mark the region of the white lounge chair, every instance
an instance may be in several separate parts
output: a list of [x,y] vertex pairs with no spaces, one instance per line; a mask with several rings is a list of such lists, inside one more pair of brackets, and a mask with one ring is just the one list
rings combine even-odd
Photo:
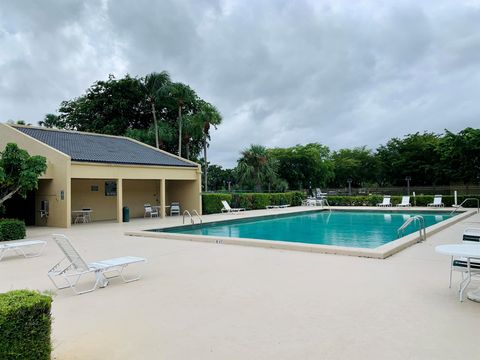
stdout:
[[[453,271],[459,271],[462,275],[462,281],[459,288],[460,300],[462,300],[463,296],[463,292],[466,288],[470,282],[470,277],[468,273],[468,263],[466,258],[451,256],[451,264],[449,282],[449,288],[451,288],[452,280],[452,275]],[[463,233],[462,242],[466,244],[478,244],[480,247],[480,228],[466,228]],[[480,275],[480,259],[470,259],[470,275]]]
[[444,203],[442,203],[442,195],[435,195],[434,198],[433,203],[426,204],[428,205],[426,206],[433,207],[444,207]]
[[229,213],[236,212],[245,211],[245,208],[231,208],[227,201],[223,200],[221,201],[223,206],[223,207],[221,210],[222,214],[224,212]]
[[153,217],[158,217],[159,215],[158,209],[154,208],[149,204],[144,204],[144,217],[148,216]]
[[391,203],[391,196],[389,195],[384,195],[384,197],[382,203],[379,203],[375,206],[380,207],[388,207],[392,206]]
[[[64,258],[48,271],[48,275],[51,280],[57,289],[71,288],[77,295],[93,291],[98,287],[106,287],[109,282],[108,280],[115,277],[121,277],[124,282],[131,282],[140,279],[141,275],[131,278],[125,277],[123,273],[127,266],[135,263],[146,262],[146,259],[141,257],[128,256],[87,263],[85,261],[73,246],[65,235],[59,234],[52,234],[53,238],[56,243],[64,254]],[[77,284],[82,277],[88,274],[95,274],[95,282],[93,287],[80,291],[77,290]],[[61,277],[66,284],[60,285],[56,282],[57,277]],[[114,275],[107,276],[110,272]]]
[[[25,239],[18,241],[19,240],[12,241],[0,242],[0,262],[6,254],[10,251],[14,251],[17,255],[22,255],[26,258],[35,257],[41,255],[42,252],[46,244],[46,241],[40,240],[32,240]],[[25,251],[31,247],[38,248],[35,253]]]
[[410,207],[411,205],[410,200],[410,196],[402,196],[402,200],[401,203],[400,203],[395,206],[400,207]]
[[289,204],[284,204],[280,205],[268,205],[267,204],[266,209],[271,209],[286,208],[290,206]]

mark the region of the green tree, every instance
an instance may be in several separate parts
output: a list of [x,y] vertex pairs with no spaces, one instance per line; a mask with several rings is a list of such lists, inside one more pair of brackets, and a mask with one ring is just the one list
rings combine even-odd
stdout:
[[159,140],[158,129],[157,116],[156,103],[158,103],[163,88],[170,84],[170,75],[164,71],[160,73],[151,73],[145,77],[143,83],[145,87],[146,93],[146,97],[147,101],[150,105],[154,123],[155,141],[156,147],[159,148]]
[[60,120],[59,116],[54,114],[53,114],[50,113],[45,115],[44,120],[38,122],[40,123],[37,123],[41,126],[43,126],[49,128],[62,128],[62,123]]
[[256,191],[262,191],[262,186],[271,182],[276,178],[275,160],[270,157],[268,151],[264,146],[258,145],[251,145],[251,148],[241,151],[241,157],[238,161],[236,170],[239,182],[242,186],[249,186],[253,185]]
[[422,134],[418,133],[406,135],[403,139],[395,138],[388,141],[386,145],[380,146],[377,150],[377,156],[380,162],[380,176],[389,184],[397,186],[401,186],[405,184],[405,177],[410,175],[412,185],[422,185],[441,184],[446,182],[438,176],[438,166],[440,159],[440,155],[438,151],[440,136],[436,134],[427,132]]
[[46,158],[42,156],[30,156],[27,151],[20,149],[15,143],[8,143],[4,151],[0,153],[0,206],[17,193],[26,198],[26,192],[38,188],[38,177],[42,175],[47,169]]
[[194,91],[187,85],[182,83],[171,83],[163,89],[163,97],[171,102],[175,106],[178,111],[178,155],[182,157],[182,114],[188,114],[188,112],[193,110],[194,103],[196,99],[196,95]]
[[278,148],[270,149],[269,154],[278,161],[278,173],[279,177],[287,181],[290,189],[303,189],[311,187],[323,187],[334,177],[333,166],[329,158],[331,153],[327,147],[317,143],[312,143],[305,145],[297,145],[293,147],[285,148]]
[[329,184],[335,187],[344,187],[347,183],[347,179],[352,179],[353,186],[363,186],[366,184],[371,184],[378,181],[377,176],[379,168],[378,160],[372,150],[369,150],[364,146],[351,149],[340,149],[332,154],[332,159],[335,175]]
[[207,156],[208,140],[210,140],[210,130],[212,126],[216,129],[218,125],[220,125],[222,121],[222,117],[216,107],[209,103],[201,100],[199,102],[199,108],[197,112],[194,116],[194,121],[196,129],[201,129],[201,132],[203,144],[204,174],[204,190],[208,192],[208,163]]
[[467,128],[455,134],[447,130],[444,136],[439,142],[437,149],[440,156],[440,167],[439,172],[450,182],[474,183],[480,180],[480,129]]

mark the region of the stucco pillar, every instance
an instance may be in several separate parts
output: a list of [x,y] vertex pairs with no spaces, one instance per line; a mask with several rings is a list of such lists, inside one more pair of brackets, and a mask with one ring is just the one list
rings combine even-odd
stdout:
[[123,220],[123,213],[122,209],[123,205],[123,181],[120,177],[118,180],[117,178],[117,222],[121,223]]
[[165,179],[160,179],[160,187],[159,191],[160,195],[160,214],[161,218],[164,218],[166,214],[165,207]]

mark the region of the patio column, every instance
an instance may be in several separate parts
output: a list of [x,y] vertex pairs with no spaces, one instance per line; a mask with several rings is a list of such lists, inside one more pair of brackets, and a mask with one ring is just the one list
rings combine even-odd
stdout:
[[123,208],[123,182],[121,178],[117,179],[117,222],[122,223],[123,219],[123,211],[122,206]]
[[160,182],[160,214],[161,218],[164,218],[166,214],[165,207],[165,179],[161,179],[159,180]]

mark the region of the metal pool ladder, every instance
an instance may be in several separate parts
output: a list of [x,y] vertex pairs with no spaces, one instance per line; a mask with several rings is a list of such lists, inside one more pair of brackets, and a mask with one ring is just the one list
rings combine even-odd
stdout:
[[407,227],[412,223],[418,224],[419,225],[419,229],[420,241],[422,241],[426,240],[426,232],[425,221],[423,217],[424,216],[416,215],[411,217],[410,217],[403,223],[401,227],[398,228],[397,233],[398,238],[404,236],[404,232]]
[[[183,224],[185,224],[185,215],[189,215],[188,216],[190,220],[191,224],[195,224],[194,218],[188,210],[185,210],[183,213]],[[198,212],[195,209],[191,211],[194,213],[194,214],[199,220],[200,225],[202,223],[203,223],[202,219]]]
[[473,200],[477,202],[477,213],[480,213],[480,202],[478,198],[466,198],[462,203],[455,208],[450,214],[451,215],[453,215],[458,209],[462,207],[462,205],[466,203],[468,201]]

